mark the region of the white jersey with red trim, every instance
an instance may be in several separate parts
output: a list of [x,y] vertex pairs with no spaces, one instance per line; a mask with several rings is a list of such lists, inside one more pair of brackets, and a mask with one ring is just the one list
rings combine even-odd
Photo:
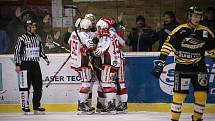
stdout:
[[103,65],[104,63],[104,59],[109,56],[110,58],[110,64],[115,67],[120,67],[120,55],[119,42],[117,38],[114,33],[110,32],[107,29],[107,32],[100,32],[105,34],[105,36],[101,36],[100,34],[99,42],[97,46],[96,53],[97,55],[101,55],[102,61]]
[[118,48],[120,52],[120,58],[123,59],[124,59],[124,55],[122,49],[125,45],[125,41],[122,37],[117,34],[116,30],[115,30],[112,26],[109,30],[111,38],[116,39],[117,39],[118,42],[117,47],[118,45],[117,49]]
[[118,45],[119,47],[117,48],[121,49],[125,46],[125,42],[123,38],[117,34],[116,30],[115,30],[112,26],[109,30],[111,38],[116,38],[117,39],[119,44]]
[[93,39],[93,38],[98,36],[97,32],[90,32],[88,33],[91,39]]
[[[70,44],[71,50],[71,67],[76,68],[82,67],[81,66],[82,58],[83,54],[85,56],[87,56],[87,52],[90,47],[90,43],[92,40],[88,33],[89,32],[78,32],[78,34],[80,38],[80,40],[78,39],[77,34],[73,31],[69,39],[68,43]],[[81,39],[81,43],[80,41]]]

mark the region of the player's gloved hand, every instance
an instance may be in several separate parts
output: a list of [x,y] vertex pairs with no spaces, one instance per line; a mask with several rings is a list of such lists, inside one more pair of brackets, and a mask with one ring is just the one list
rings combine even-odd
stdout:
[[159,78],[160,76],[163,71],[163,69],[165,65],[165,61],[161,60],[154,60],[154,68],[152,72],[153,75]]
[[215,61],[215,52],[208,52],[208,55],[206,55],[210,58],[214,61]]
[[86,45],[88,49],[89,47],[90,50],[94,50],[96,47],[96,46],[93,42],[92,40],[89,40]]

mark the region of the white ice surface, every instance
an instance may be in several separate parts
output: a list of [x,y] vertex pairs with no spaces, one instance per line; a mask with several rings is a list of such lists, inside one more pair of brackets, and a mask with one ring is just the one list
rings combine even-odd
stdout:
[[[46,115],[34,115],[32,114],[28,115],[24,115],[21,113],[0,113],[0,121],[170,121],[169,114],[170,113],[151,112],[130,112],[127,114],[108,115],[101,115],[97,114],[89,115],[77,115],[76,113],[68,112],[64,113],[60,112],[53,112],[51,113],[46,113]],[[193,114],[183,113],[181,116],[181,117],[180,121],[191,121],[191,115]],[[206,114],[204,117],[204,121],[215,121],[215,114]]]

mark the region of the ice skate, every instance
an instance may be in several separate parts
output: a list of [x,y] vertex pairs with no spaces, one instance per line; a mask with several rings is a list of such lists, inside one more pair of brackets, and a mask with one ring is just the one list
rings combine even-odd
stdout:
[[101,114],[103,115],[108,114],[115,115],[116,113],[115,104],[112,102],[108,102],[108,104],[107,108],[101,110]]
[[96,110],[91,107],[87,105],[87,103],[82,102],[84,103],[79,103],[77,115],[90,115],[94,113],[95,111],[93,110]]
[[[101,113],[101,110],[105,110],[106,109],[105,105],[101,104],[103,103],[97,102],[96,111],[97,113]],[[107,112],[107,111],[106,110],[106,112]]]
[[43,108],[37,107],[39,108],[34,108],[34,115],[44,115],[45,113],[45,108]]
[[116,108],[117,114],[127,114],[128,112],[127,106],[127,102],[119,102],[118,106]]
[[24,113],[24,115],[29,115],[30,113],[30,109],[28,108],[22,108],[22,109]]

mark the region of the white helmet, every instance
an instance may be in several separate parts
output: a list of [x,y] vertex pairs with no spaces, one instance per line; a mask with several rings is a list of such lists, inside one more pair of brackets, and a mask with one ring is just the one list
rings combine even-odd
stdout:
[[90,21],[95,21],[96,19],[96,17],[91,13],[87,14],[86,13],[84,18],[87,19],[92,20]]
[[105,22],[105,21],[100,19],[96,24],[97,30],[102,29],[107,29],[109,27],[107,22]]
[[80,28],[85,29],[87,29],[91,27],[92,26],[92,22],[88,19],[82,19],[80,23]]

